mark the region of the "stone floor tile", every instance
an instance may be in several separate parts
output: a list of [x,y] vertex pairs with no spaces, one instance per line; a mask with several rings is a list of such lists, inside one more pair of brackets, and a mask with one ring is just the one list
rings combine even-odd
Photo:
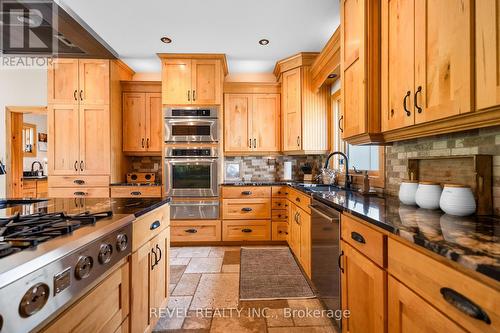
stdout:
[[177,296],[193,296],[195,292],[198,285],[199,279],[200,281],[201,274],[192,274],[187,273],[183,274],[172,293],[172,295]]
[[290,317],[285,316],[284,310],[283,308],[279,309],[275,309],[269,308],[267,309],[266,310],[266,316],[267,326],[270,327],[274,327],[293,326],[294,324],[292,318]]
[[187,266],[183,265],[170,265],[170,283],[173,284],[177,284],[185,270]]
[[240,250],[240,246],[220,246],[216,247],[212,247],[209,254],[209,257],[224,257],[225,252],[230,251],[238,251]]
[[204,257],[204,258],[208,257],[209,253],[210,253],[211,247],[180,247],[178,251],[177,256],[178,258],[183,257]]
[[230,264],[226,265],[222,265],[222,272],[225,273],[239,273],[240,271],[240,265],[234,264]]
[[178,247],[171,247],[169,252],[169,256],[170,258],[174,258],[177,257],[178,252],[180,248]]
[[262,333],[266,332],[266,323],[264,318],[255,317],[249,316],[237,316],[230,318],[217,317],[213,317],[210,333],[226,333],[230,332],[247,333]]
[[212,316],[207,316],[206,317],[204,313],[198,313],[194,311],[189,311],[187,316],[186,317],[182,328],[185,330],[204,329],[209,330],[211,325],[212,320]]
[[155,331],[178,329],[182,328],[183,323],[186,315],[188,313],[188,309],[191,302],[192,298],[191,296],[171,296],[168,303],[168,308],[170,311],[164,313],[160,318],[155,328]]
[[240,251],[225,251],[223,263],[225,265],[238,264],[239,266],[240,262]]
[[224,273],[222,274],[203,274],[201,278],[191,304],[190,310],[203,309],[211,309],[222,308],[226,309],[237,308],[239,295],[239,275],[234,273]]
[[295,326],[328,326],[331,322],[329,318],[327,317],[326,312],[317,314],[315,311],[312,315],[307,315],[307,310],[323,310],[323,306],[321,304],[318,299],[305,299],[301,300],[288,300],[289,307],[292,311],[292,316]]
[[185,273],[216,273],[220,272],[223,260],[222,258],[191,258],[191,259],[186,269]]
[[178,258],[180,257],[176,257],[174,258],[170,258],[170,265],[188,265],[191,258],[190,257],[186,257]]
[[171,284],[173,283],[169,284],[169,295],[171,295],[176,286],[176,284]]

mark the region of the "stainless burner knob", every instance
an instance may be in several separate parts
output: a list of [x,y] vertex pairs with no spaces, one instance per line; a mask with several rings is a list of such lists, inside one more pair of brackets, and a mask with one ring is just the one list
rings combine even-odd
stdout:
[[125,251],[128,245],[128,240],[127,235],[123,234],[118,234],[117,237],[117,242],[116,246],[118,251],[120,252]]
[[41,309],[46,303],[48,299],[49,295],[49,286],[44,283],[37,283],[26,292],[22,298],[19,307],[19,314],[24,318],[28,317],[32,315]]
[[93,266],[93,261],[92,257],[88,256],[80,256],[75,268],[75,275],[78,280],[84,279],[84,278],[88,277]]
[[109,262],[110,262],[113,250],[113,248],[111,244],[101,244],[100,249],[98,256],[99,263],[101,264],[105,264]]

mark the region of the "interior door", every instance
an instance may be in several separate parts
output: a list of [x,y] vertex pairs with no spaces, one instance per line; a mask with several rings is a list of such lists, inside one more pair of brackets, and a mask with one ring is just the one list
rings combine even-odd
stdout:
[[252,110],[252,95],[248,94],[226,94],[225,97],[224,110],[225,108],[224,125],[225,130],[224,139],[224,152],[247,152],[252,150],[253,144],[250,131],[250,110]]
[[202,105],[219,104],[221,103],[220,99],[221,93],[221,66],[219,60],[192,60],[192,77],[191,81],[192,97],[192,104]]
[[302,123],[301,100],[301,74],[300,67],[292,70],[282,73],[282,95],[283,117],[283,151],[294,151],[301,150],[302,146]]
[[400,128],[414,124],[415,112],[413,105],[414,95],[414,70],[415,66],[414,39],[415,29],[414,25],[415,11],[415,0],[384,0],[382,7],[382,11],[384,19],[382,19],[383,49],[383,98],[383,116],[384,130],[390,130]]
[[102,105],[109,104],[110,87],[109,80],[109,60],[97,59],[79,59],[79,90],[78,95],[80,104],[87,105]]
[[163,141],[162,133],[163,125],[162,109],[161,98],[161,93],[145,93],[145,109],[146,143],[146,147],[147,151],[152,152],[161,152]]
[[162,76],[162,104],[192,104],[191,85],[191,79],[192,61],[189,59],[167,59],[163,61]]
[[48,165],[49,171],[49,175],[73,175],[79,173],[79,112],[78,105],[70,104],[66,105],[60,104],[54,105],[49,104],[48,109],[48,149],[49,161]]
[[79,73],[78,64],[78,59],[66,59],[61,58],[55,59],[48,66],[48,104],[79,104],[79,99],[78,95],[79,87],[78,77]]
[[254,94],[252,97],[251,120],[251,126],[253,142],[253,147],[254,151],[269,152],[278,152],[280,149],[280,94]]
[[437,1],[423,0],[415,2],[415,52],[416,70],[415,91],[421,89],[421,93],[417,94],[416,103],[423,110],[415,114],[416,123],[422,123],[473,111],[472,97],[473,87],[472,38],[471,34],[472,30],[472,0],[457,1],[453,0],[441,0]]
[[80,106],[80,120],[79,124],[80,130],[80,155],[79,164],[80,174],[91,175],[110,175],[110,118],[108,105],[90,105],[88,106]]
[[498,0],[481,0],[475,2],[476,58],[476,103],[477,109],[484,109],[500,105],[500,57],[499,53],[500,45],[500,4]]
[[146,115],[146,93],[123,93],[123,150],[130,152],[138,152],[146,150],[146,122],[147,124]]

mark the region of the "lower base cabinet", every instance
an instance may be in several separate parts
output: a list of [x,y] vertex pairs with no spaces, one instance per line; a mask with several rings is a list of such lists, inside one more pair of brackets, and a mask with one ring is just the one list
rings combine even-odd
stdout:
[[311,278],[311,216],[306,211],[290,201],[289,206],[290,211],[289,216],[289,229],[288,242],[291,249],[297,258],[309,278]]
[[171,242],[216,242],[221,241],[221,220],[171,220]]
[[56,319],[52,324],[43,329],[43,333],[52,333],[69,332],[76,333],[101,332],[105,333],[110,332],[128,332],[129,298],[129,263],[125,262],[122,266],[118,268],[107,277],[104,280]]
[[385,310],[386,298],[386,287],[387,273],[381,268],[345,242],[341,240],[341,254],[343,258],[341,268],[342,309],[349,311],[349,317],[342,318],[342,333],[363,333],[367,332],[376,333],[381,333],[385,332],[385,326],[386,314]]
[[222,241],[267,241],[271,240],[271,221],[267,220],[224,220],[222,226]]
[[389,276],[388,283],[388,333],[395,333],[416,332],[437,333],[446,332],[461,333],[467,332],[436,309],[419,296],[393,277]]

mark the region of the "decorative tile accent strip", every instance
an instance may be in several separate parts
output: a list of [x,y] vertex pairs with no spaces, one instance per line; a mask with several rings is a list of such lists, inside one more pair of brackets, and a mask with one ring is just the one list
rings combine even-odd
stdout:
[[441,156],[464,155],[480,154],[493,155],[493,196],[495,215],[500,215],[500,127],[490,127],[492,128],[479,129],[463,132],[441,135],[437,136],[405,141],[395,143],[391,146],[386,147],[386,192],[390,194],[397,195],[400,182],[407,177],[407,162],[408,158],[431,156]]

